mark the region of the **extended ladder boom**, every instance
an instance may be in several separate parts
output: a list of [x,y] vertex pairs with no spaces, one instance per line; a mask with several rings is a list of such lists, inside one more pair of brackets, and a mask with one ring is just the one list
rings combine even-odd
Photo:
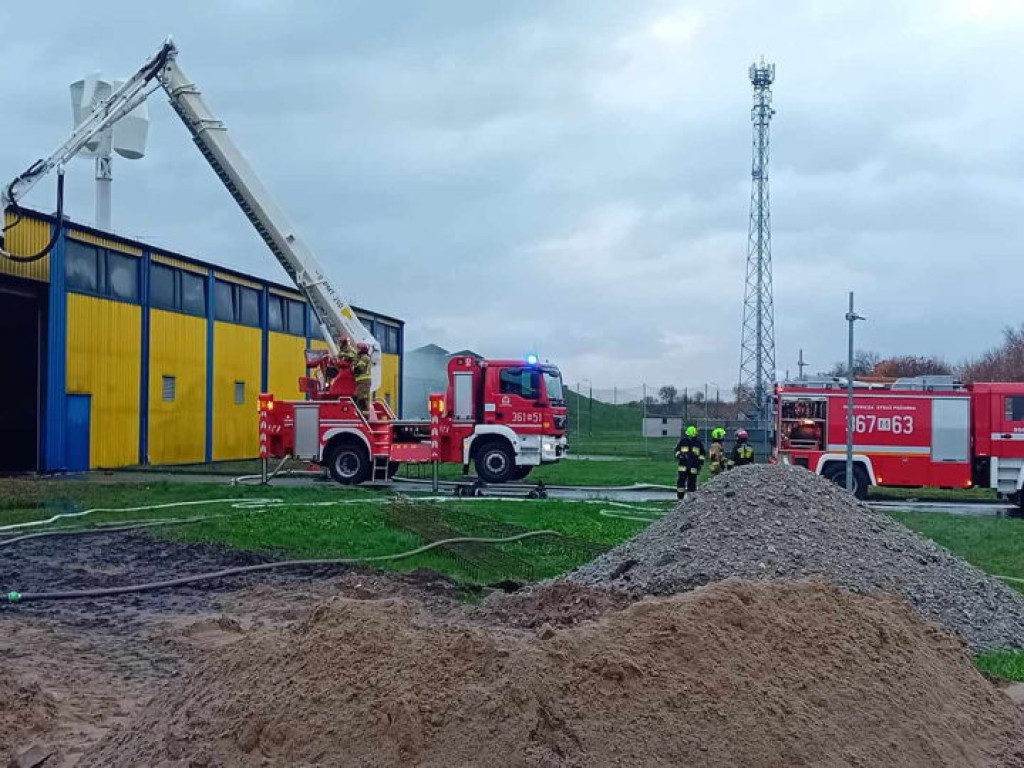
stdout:
[[66,162],[83,149],[88,141],[134,109],[159,85],[165,90],[173,108],[188,129],[201,152],[274,255],[312,307],[332,354],[338,354],[340,340],[347,336],[354,343],[365,343],[370,347],[373,364],[371,386],[375,391],[381,384],[380,345],[360,321],[352,309],[335,289],[314,256],[294,231],[290,223],[232,140],[224,124],[213,115],[198,89],[177,63],[178,49],[169,39],[153,57],[94,111],[50,158],[38,161],[3,190],[0,200],[5,208],[23,195],[45,174]]

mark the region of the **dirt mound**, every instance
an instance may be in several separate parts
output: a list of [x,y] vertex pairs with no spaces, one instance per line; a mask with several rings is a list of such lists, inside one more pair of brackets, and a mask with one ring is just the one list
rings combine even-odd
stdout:
[[470,614],[475,618],[522,628],[538,628],[546,625],[555,628],[562,628],[597,619],[607,611],[624,608],[633,601],[629,594],[621,591],[591,588],[564,581],[560,582],[548,582],[531,590],[508,594],[500,594],[490,597]]
[[694,494],[667,517],[566,577],[572,582],[624,589],[640,595],[677,593],[733,576],[757,580],[821,576],[855,591],[883,590],[903,596],[923,615],[964,638],[976,651],[1004,647],[1024,647],[1024,597],[931,541],[918,536],[890,518],[861,505],[834,484],[800,468],[785,466],[750,466],[724,474]]
[[214,653],[209,661],[151,703],[138,719],[82,762],[92,766],[249,766],[266,765],[443,766],[460,765],[557,766],[648,765],[755,766],[982,766],[998,760],[1022,725],[1012,703],[974,671],[960,644],[893,598],[853,595],[821,582],[754,583],[730,580],[689,594],[644,600],[574,627],[541,633],[496,627],[440,627],[408,602],[335,600],[321,605],[299,629],[259,632]]
[[0,765],[4,765],[20,751],[28,748],[35,737],[45,733],[56,716],[57,705],[53,698],[44,692],[38,684],[20,681],[9,674],[0,675]]

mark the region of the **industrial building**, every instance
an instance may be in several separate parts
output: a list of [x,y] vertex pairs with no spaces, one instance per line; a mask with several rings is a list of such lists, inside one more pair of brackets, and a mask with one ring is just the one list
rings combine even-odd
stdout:
[[[312,313],[294,287],[271,282],[65,220],[49,255],[25,264],[0,257],[0,356],[6,370],[0,380],[4,440],[0,442],[0,471],[77,471],[142,464],[170,464],[250,458],[258,454],[257,394],[265,390],[280,398],[301,399],[297,379],[304,374],[304,350],[326,347]],[[379,397],[401,412],[403,321],[359,308],[356,314],[381,343],[383,376]],[[54,235],[55,218],[36,212],[22,211],[20,222],[7,215],[6,248],[18,257],[43,251]]]

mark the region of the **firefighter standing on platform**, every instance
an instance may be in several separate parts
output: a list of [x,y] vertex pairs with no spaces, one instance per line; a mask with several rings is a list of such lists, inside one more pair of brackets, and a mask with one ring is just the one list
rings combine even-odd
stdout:
[[341,338],[339,349],[339,357],[348,361],[353,366],[358,354],[357,349],[352,343],[351,339],[347,336]]
[[753,463],[753,449],[748,442],[748,434],[746,430],[741,429],[736,432],[736,442],[731,453],[728,464],[729,470],[736,466],[743,466]]
[[355,399],[357,406],[365,416],[370,417],[370,393],[372,363],[369,350],[369,344],[361,343],[357,345],[357,352],[353,366],[353,373],[356,384]]
[[711,435],[712,440],[708,450],[708,459],[710,472],[712,476],[722,473],[726,468],[726,463],[727,459],[725,451],[724,441],[726,434],[725,429],[719,427],[712,430]]
[[691,425],[686,428],[684,435],[677,444],[675,454],[678,460],[677,497],[680,501],[685,497],[686,491],[696,491],[698,475],[704,461],[704,448],[698,436],[697,428]]

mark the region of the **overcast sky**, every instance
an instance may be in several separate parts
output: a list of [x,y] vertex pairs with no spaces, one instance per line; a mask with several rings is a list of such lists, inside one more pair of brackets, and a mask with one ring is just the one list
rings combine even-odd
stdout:
[[[844,356],[846,293],[858,294],[860,345],[886,354],[937,354],[956,361],[996,342],[1001,328],[1024,320],[1021,245],[1024,240],[1024,98],[1017,67],[1024,33],[1024,3],[1009,0],[706,2],[543,1],[321,2],[290,0],[184,0],[168,3],[52,1],[2,4],[0,177],[8,179],[61,142],[71,128],[67,84],[96,69],[111,77],[132,73],[169,33],[179,43],[182,63],[349,301],[405,319],[407,349],[427,342],[514,357],[532,349],[560,365],[569,383],[590,378],[596,387],[732,385],[737,381],[750,187],[750,63],[763,53],[777,64],[771,171],[778,374],[793,371],[799,347],[816,371]],[[159,93],[152,99],[149,156],[115,166],[114,225],[119,233],[276,280],[288,280],[203,160]],[[93,220],[91,162],[79,160],[70,168],[68,211],[77,221]],[[26,201],[50,211],[55,187],[49,178]]]

